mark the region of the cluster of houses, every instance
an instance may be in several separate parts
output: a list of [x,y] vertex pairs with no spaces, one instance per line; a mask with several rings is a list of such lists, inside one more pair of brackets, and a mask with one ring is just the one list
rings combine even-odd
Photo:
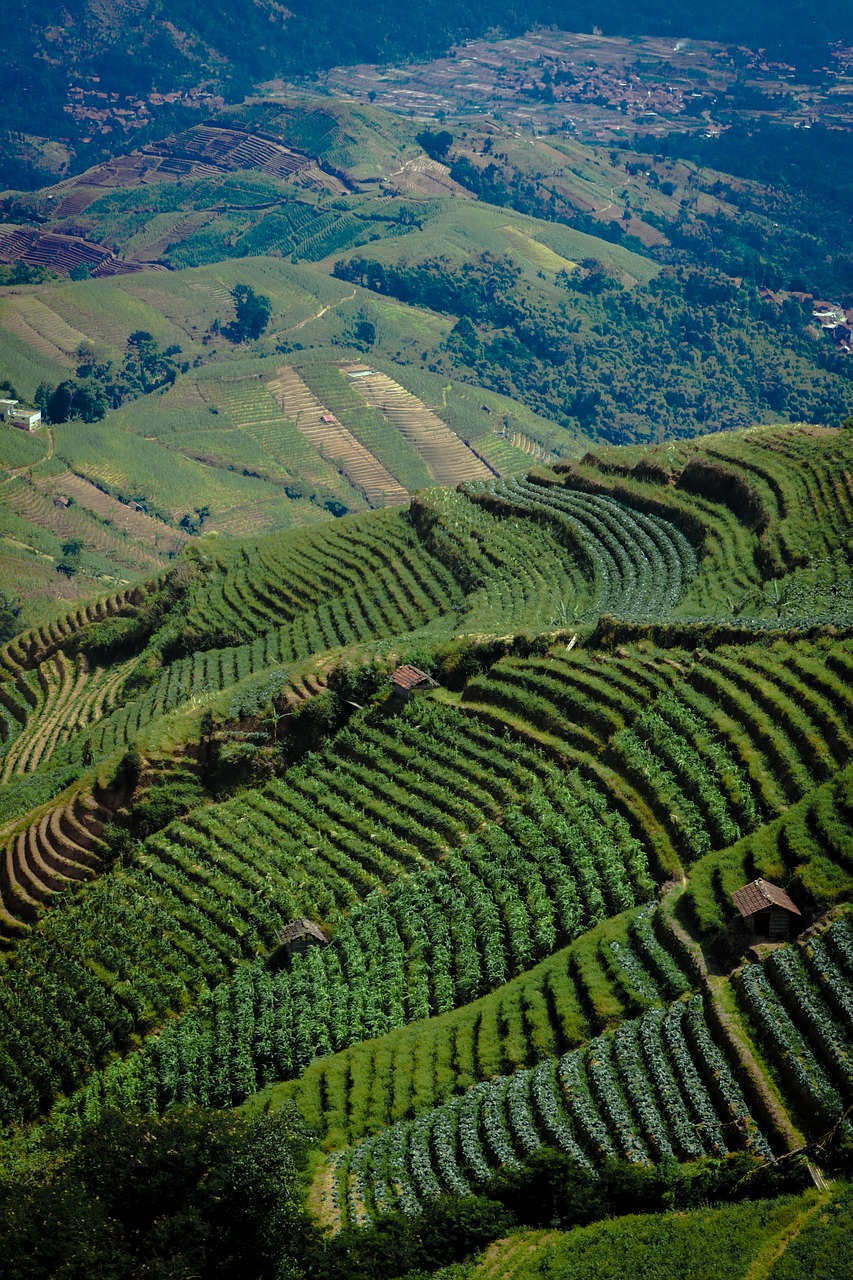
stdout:
[[792,291],[782,295],[763,285],[759,290],[759,295],[763,300],[771,303],[778,308],[782,307],[785,297],[792,297],[801,303],[810,304],[812,308],[812,318],[816,325],[833,339],[839,351],[847,355],[853,354],[853,308],[844,308],[838,303],[817,299],[808,293]]
[[0,420],[11,426],[30,432],[34,431],[41,425],[42,417],[40,410],[22,407],[17,399],[0,399]]

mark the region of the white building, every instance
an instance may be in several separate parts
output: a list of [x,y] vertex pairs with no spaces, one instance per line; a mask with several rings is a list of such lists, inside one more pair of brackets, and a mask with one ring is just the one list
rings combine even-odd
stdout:
[[21,407],[18,400],[12,399],[0,399],[0,419],[12,426],[30,432],[36,430],[41,424],[41,411]]

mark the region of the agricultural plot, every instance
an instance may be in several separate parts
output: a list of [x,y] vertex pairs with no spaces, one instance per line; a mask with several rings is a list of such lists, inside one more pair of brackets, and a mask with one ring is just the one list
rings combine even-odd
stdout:
[[[56,453],[71,470],[94,483],[102,485],[117,499],[133,500],[179,530],[181,520],[203,502],[209,509],[208,528],[226,530],[233,512],[254,506],[257,510],[256,527],[286,527],[298,517],[299,501],[288,498],[279,487],[262,478],[245,476],[225,469],[212,470],[167,448],[161,443],[111,425],[76,423],[56,429]],[[134,405],[126,410],[128,426],[141,410]]]
[[379,410],[421,454],[434,480],[440,484],[455,485],[463,482],[489,477],[491,470],[447,425],[414,396],[385,374],[375,372],[363,365],[342,366],[358,392],[368,404]]
[[838,680],[839,668],[847,670],[847,641],[824,649],[779,643],[771,648],[722,648],[706,656],[641,648],[602,660],[585,654],[524,661],[505,659],[468,683],[462,701],[469,712],[511,732],[525,732],[593,777],[607,773],[618,805],[665,862],[692,862],[707,852],[731,845],[810,791],[816,781],[834,776],[846,763],[853,711],[850,685]]
[[529,469],[532,459],[542,453],[543,459],[552,457],[532,442],[530,450],[523,448],[517,443],[518,433],[514,433],[512,438],[496,433],[480,437],[476,443],[478,454],[494,472],[504,476],[508,476],[525,472]]
[[0,316],[0,324],[39,353],[56,361],[68,368],[75,366],[77,362],[76,356],[80,346],[90,341],[87,335],[67,324],[61,316],[33,295],[19,295],[5,300]]
[[570,529],[586,558],[596,585],[595,609],[600,612],[616,612],[621,617],[638,620],[659,618],[678,603],[696,572],[697,562],[693,547],[676,526],[654,516],[643,515],[604,496],[570,493],[558,487],[533,483],[530,479],[514,477],[467,490],[471,497],[497,511],[548,518]]
[[[413,1213],[437,1194],[474,1191],[552,1147],[592,1174],[608,1158],[637,1164],[785,1150],[794,1124],[819,1135],[837,1123],[853,1081],[853,933],[843,917],[853,871],[853,651],[845,629],[771,635],[731,622],[668,624],[687,598],[721,583],[726,553],[747,582],[796,560],[796,513],[810,499],[815,520],[845,509],[847,482],[830,481],[842,451],[835,436],[767,433],[768,460],[750,482],[765,525],[681,483],[690,449],[638,475],[636,453],[589,459],[559,474],[469,482],[459,491],[418,495],[408,510],[381,510],[251,541],[203,540],[154,627],[109,664],[93,656],[125,628],[91,624],[126,617],[130,636],[150,597],[124,593],[17,638],[0,651],[0,776],[5,786],[0,854],[0,1009],[7,1032],[0,1050],[0,1110],[5,1120],[75,1126],[111,1107],[238,1106],[254,1095],[294,1101],[329,1153],[312,1196],[329,1228],[366,1222],[391,1207]],[[286,421],[306,451],[298,414],[327,410],[358,440],[354,422],[399,433],[335,366],[302,356],[272,389],[249,360],[184,388],[186,419],[162,413],[157,428],[172,446],[226,448],[227,439],[260,441]],[[143,752],[143,778],[181,775],[179,744],[193,743],[192,771],[201,776],[200,717],[209,710],[219,744],[237,727],[257,753],[261,781],[192,808],[116,856],[103,842],[108,810],[88,771],[110,778],[129,745]],[[407,704],[361,707],[297,763],[277,719],[285,706],[321,693],[337,659],[431,662],[444,687]],[[732,919],[731,892],[759,874],[787,888],[809,922],[833,908],[830,927],[750,960],[730,978],[706,972],[713,941]],[[304,915],[323,927],[329,943],[286,958],[279,948],[283,925]],[[760,464],[763,433],[743,447],[706,461],[733,473]],[[250,518],[250,504],[234,502],[219,518]],[[336,701],[326,694],[310,710],[319,720]],[[821,554],[841,552],[824,533]],[[411,385],[429,400],[427,377]]]
[[403,257],[411,264],[443,256],[451,270],[469,257],[475,245],[477,252],[490,251],[496,255],[511,255],[528,279],[535,282],[546,258],[549,264],[544,270],[553,270],[555,258],[573,263],[592,258],[602,262],[611,274],[629,284],[649,282],[661,269],[650,259],[572,228],[514,213],[508,230],[507,211],[478,201],[445,199],[430,207],[429,223],[422,229],[413,228],[404,236],[385,239],[370,245],[370,258],[383,263],[397,263]]
[[51,555],[33,551],[30,537],[26,535],[23,542],[17,537],[12,541],[4,534],[0,534],[0,571],[5,590],[13,594],[20,610],[19,620],[25,625],[35,626],[46,617],[63,611],[71,602],[90,597],[92,580],[79,578],[60,581],[55,568],[55,562]]
[[853,868],[853,769],[848,765],[831,781],[811,790],[800,803],[790,806],[777,820],[769,822],[722,853],[704,857],[691,871],[690,884],[681,907],[686,921],[704,937],[726,928],[735,915],[730,895],[756,874],[775,883],[795,884],[814,910],[823,911],[847,900]]
[[75,236],[36,231],[22,226],[1,226],[0,231],[0,261],[5,263],[22,262],[29,267],[45,267],[60,273],[66,273],[79,266],[84,266],[96,273],[108,274],[113,267],[112,256],[108,250]]
[[367,451],[377,458],[395,479],[410,493],[431,483],[430,473],[420,453],[379,411],[369,406],[337,365],[325,363],[299,363],[299,376],[319,402],[340,422]]
[[590,1039],[624,1018],[660,1006],[689,990],[691,983],[650,905],[597,926],[575,942],[488,995],[461,1008],[356,1045],[345,1052],[313,1062],[292,1084],[275,1087],[269,1095],[274,1101],[294,1100],[307,1124],[332,1147],[358,1141],[400,1121],[410,1119],[483,1080],[538,1063]]
[[326,408],[312,393],[295,369],[284,367],[268,385],[284,414],[320,453],[341,468],[356,488],[362,490],[371,507],[395,506],[408,502],[408,493],[387,470]]
[[[827,1194],[812,1190],[771,1202],[763,1200],[705,1208],[619,1217],[564,1231],[516,1231],[491,1246],[470,1272],[471,1280],[582,1280],[634,1280],[653,1257],[666,1274],[701,1275],[707,1280],[745,1280],[770,1266],[772,1280],[803,1275],[818,1250],[822,1256],[826,1244]],[[833,1250],[840,1258],[849,1214],[849,1194],[844,1190],[834,1196],[831,1212],[837,1223],[835,1239],[843,1242]]]
[[[177,1011],[200,982],[213,987],[228,975],[232,964],[267,952],[285,921],[301,913],[333,921],[380,885],[439,860],[495,812],[496,797],[486,789],[448,805],[447,791],[423,784],[405,793],[392,779],[397,775],[389,760],[354,769],[342,753],[330,751],[262,791],[244,793],[239,800],[198,811],[192,826],[179,823],[150,838],[138,862],[105,875],[63,911],[47,914],[31,944],[42,958],[39,978],[27,960],[28,1003],[38,1009],[40,982],[68,987],[66,964],[88,964],[114,1024],[130,1028],[159,1023],[169,1007]],[[22,1114],[51,1100],[56,1084],[51,1064],[64,1059],[76,1079],[87,1076],[109,1044],[124,1048],[125,1036],[107,1038],[86,1022],[85,1011],[62,998],[67,1028],[44,1052],[31,1047],[42,1042],[21,1028],[4,1051],[16,1055],[16,1068],[5,1073],[4,1114]],[[486,734],[488,760],[505,761],[501,773],[540,768],[533,753]],[[17,1003],[25,1020],[32,1016],[12,992],[17,980],[10,969],[2,978],[10,984],[0,995],[5,1017]],[[311,1056],[314,1048],[297,1034],[293,1053]],[[458,716],[451,716],[446,730],[452,739],[461,729]],[[25,938],[18,947],[21,961],[30,945]],[[176,970],[175,939],[184,958]]]
[[[495,752],[501,775],[493,780],[483,768],[483,743],[468,744],[457,720],[446,714],[433,721],[430,740],[432,783],[417,782],[399,765],[384,793],[372,781],[382,764],[383,740],[343,744],[326,765],[291,787],[277,786],[275,800],[291,810],[290,829],[298,812],[310,823],[308,800],[320,810],[313,822],[317,873],[335,894],[334,883],[320,868],[336,827],[350,828],[350,857],[360,861],[367,832],[340,800],[348,793],[375,814],[371,793],[398,800],[409,790],[408,810],[418,824],[408,837],[427,856],[444,841],[452,848],[447,859],[431,871],[409,853],[410,873],[355,903],[327,949],[313,952],[274,978],[262,966],[244,970],[239,984],[216,989],[214,1021],[193,1019],[164,1032],[147,1069],[156,1075],[158,1106],[180,1097],[237,1102],[269,1082],[297,1075],[313,1060],[319,1045],[328,1053],[426,1017],[454,1010],[551,951],[559,940],[578,934],[593,919],[648,895],[652,885],[641,856],[618,821],[609,824],[593,809],[597,797],[555,786],[523,810],[510,804],[505,813],[508,835],[491,826],[457,850],[475,810],[493,819],[515,794],[526,765],[524,752]],[[466,798],[448,796],[451,772],[437,763],[450,744],[465,751],[479,779]],[[242,810],[243,819],[257,832],[282,826],[276,811],[266,804]],[[173,833],[191,848],[203,848],[215,834],[203,814],[196,829]],[[660,998],[658,984],[637,960],[632,975],[643,991],[642,1008]],[[428,805],[439,803],[444,789],[444,818],[426,819]],[[381,873],[384,840],[373,851],[374,873]],[[237,1026],[245,1048],[235,1058],[231,1041]],[[677,991],[687,988],[676,963],[670,962]],[[597,875],[610,876],[606,898],[596,886]],[[631,861],[626,871],[614,871],[620,855]],[[175,1071],[180,1061],[192,1062],[192,1069]],[[362,764],[370,744],[372,769]],[[417,742],[420,725],[414,726],[409,742]],[[174,1047],[196,1045],[190,1055]],[[568,834],[568,823],[578,824],[574,837]],[[318,784],[328,779],[326,797]],[[335,910],[331,897],[324,911]]]
[[57,497],[68,497],[78,506],[93,514],[106,524],[131,538],[136,548],[144,547],[160,555],[179,550],[185,540],[181,535],[127,503],[122,503],[84,479],[67,471],[51,479],[48,491],[56,502]]
[[469,1194],[499,1171],[518,1168],[544,1146],[555,1146],[584,1169],[591,1170],[604,1159],[619,1157],[640,1165],[673,1153],[683,1160],[743,1147],[757,1154],[770,1155],[767,1139],[754,1122],[723,1050],[716,1045],[705,1018],[701,996],[648,1014],[556,1060],[546,1060],[534,1068],[475,1085],[466,1093],[412,1121],[402,1122],[332,1157],[332,1180],[324,1207],[329,1222],[363,1223],[394,1207],[413,1214],[427,1198],[442,1194]]
[[794,1115],[800,1118],[806,1133],[818,1136],[839,1122],[846,1110],[853,1077],[853,1000],[853,935],[846,920],[838,921],[806,946],[777,948],[763,964],[747,964],[735,974],[734,985],[741,1007],[753,1028],[764,1056],[781,1085]]
[[[162,557],[183,541],[180,533],[159,522],[155,532],[161,547],[156,550],[151,546],[153,528],[146,526],[144,539],[137,539],[137,534],[111,523],[99,512],[90,511],[81,503],[66,506],[63,500],[72,496],[70,491],[74,486],[65,484],[65,474],[32,481],[27,478],[17,479],[5,487],[3,493],[8,510],[30,525],[54,535],[57,541],[52,550],[58,560],[62,541],[78,540],[88,552],[95,552],[102,560],[103,568],[115,572],[117,567],[137,573],[151,573],[162,563]],[[86,498],[97,489],[81,479],[77,486],[82,486]],[[120,516],[127,508],[113,499],[114,506]],[[107,495],[103,495],[104,503],[95,498],[97,505],[104,507],[111,501]]]
[[671,443],[656,450],[596,451],[580,463],[556,462],[554,469],[571,492],[607,494],[640,511],[672,518],[702,554],[695,579],[675,612],[678,617],[733,617],[746,626],[782,626],[848,623],[851,616],[849,565],[840,549],[852,515],[849,477],[853,463],[853,441],[849,431],[805,427],[760,428],[695,442],[688,448]]
[[78,792],[73,798],[45,810],[42,816],[17,833],[5,838],[0,856],[0,944],[11,945],[26,937],[27,932],[54,895],[81,882],[92,879],[103,871],[108,850],[100,836],[112,812],[89,794]]
[[285,537],[272,536],[250,551],[221,549],[215,568],[187,615],[187,632],[204,630],[214,618],[219,629],[239,640],[251,640],[261,632],[278,630],[321,604],[334,611],[340,628],[325,641],[320,636],[314,649],[360,641],[362,622],[355,630],[346,620],[346,608],[334,608],[334,597],[351,590],[359,613],[371,620],[371,634],[378,636],[399,634],[454,609],[461,600],[461,591],[449,572],[421,546],[405,514],[390,510],[387,514],[351,516],[327,526]]
[[460,612],[458,628],[459,634],[501,634],[507,627],[539,629],[569,625],[583,614],[589,602],[591,584],[573,552],[552,528],[524,519],[501,519],[483,507],[474,506],[458,493],[436,492],[419,496],[412,509],[426,546],[454,572],[467,590],[464,611]]

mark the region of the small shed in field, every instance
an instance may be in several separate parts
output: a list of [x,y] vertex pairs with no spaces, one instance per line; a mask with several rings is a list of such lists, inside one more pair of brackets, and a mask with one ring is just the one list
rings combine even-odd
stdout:
[[783,889],[760,878],[733,892],[733,901],[740,914],[748,923],[753,933],[771,939],[789,937],[793,918],[802,916],[800,910]]
[[278,944],[270,957],[270,965],[277,967],[294,955],[304,954],[310,947],[318,945],[327,946],[329,941],[324,931],[316,924],[305,917],[298,917],[289,922],[279,935]]
[[438,683],[427,673],[412,665],[407,664],[396,668],[391,677],[395,695],[406,702],[415,692],[438,687]]

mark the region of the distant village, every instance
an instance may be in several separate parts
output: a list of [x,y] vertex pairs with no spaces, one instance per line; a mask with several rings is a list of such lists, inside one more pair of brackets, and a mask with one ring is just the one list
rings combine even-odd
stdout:
[[781,309],[786,298],[792,298],[801,304],[810,305],[812,309],[811,314],[816,328],[831,338],[840,354],[850,356],[853,352],[853,308],[844,308],[838,303],[814,298],[811,294],[793,291],[776,292],[763,285],[759,290],[759,296],[765,301]]
[[90,129],[81,140],[86,143],[91,142],[96,134],[107,134],[119,129],[128,134],[149,124],[160,109],[177,106],[214,113],[224,107],[224,98],[198,87],[163,93],[152,92],[144,97],[130,97],[102,90],[99,76],[92,76],[85,84],[68,87],[68,101],[63,109],[79,124]]

